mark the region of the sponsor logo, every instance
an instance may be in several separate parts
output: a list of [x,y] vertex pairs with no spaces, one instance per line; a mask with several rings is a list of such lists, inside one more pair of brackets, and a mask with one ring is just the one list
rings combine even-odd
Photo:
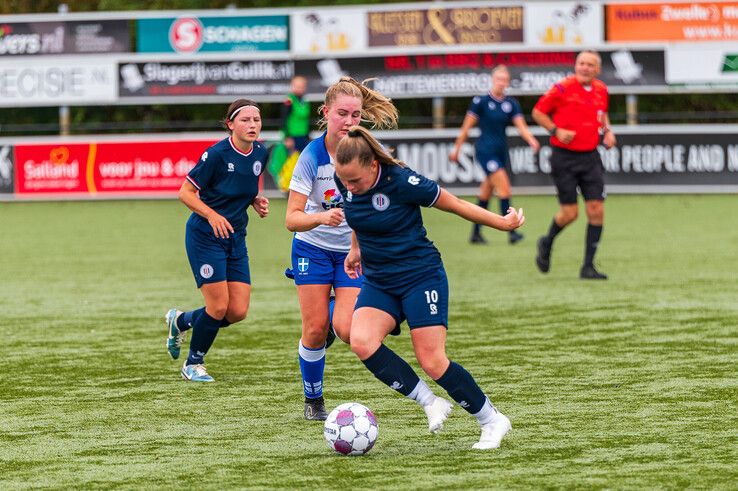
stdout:
[[234,172],[235,170],[235,166],[234,164],[229,162],[228,164],[227,162],[227,171],[230,172]]
[[207,151],[203,153],[201,159],[202,161],[206,161],[206,160],[208,157],[208,153]]
[[389,206],[390,202],[389,198],[385,195],[381,193],[377,193],[372,196],[372,205],[376,211],[382,211],[386,210]]
[[394,381],[390,386],[391,389],[398,390],[402,388],[403,386],[403,384],[397,381]]
[[195,18],[180,18],[175,21],[170,28],[169,37],[170,43],[177,52],[187,53],[196,52],[202,46],[203,40],[203,27],[200,21]]
[[722,73],[738,73],[738,54],[726,54],[723,60],[722,69]]
[[466,408],[470,406],[470,405],[467,401],[463,400],[459,402],[459,404],[462,408]]
[[212,266],[208,264],[203,264],[200,268],[200,274],[202,278],[208,279],[212,277],[214,273],[214,270]]
[[258,160],[254,162],[253,167],[253,171],[256,176],[260,175],[262,168],[262,163]]
[[322,203],[322,207],[326,210],[343,207],[342,198],[341,194],[334,189],[330,189],[325,191]]
[[629,84],[641,78],[643,69],[641,64],[636,63],[632,53],[626,50],[621,50],[612,53],[610,57],[615,68],[615,76],[623,81],[624,83]]
[[414,186],[418,185],[420,181],[420,178],[417,176],[410,176],[408,179],[408,183]]

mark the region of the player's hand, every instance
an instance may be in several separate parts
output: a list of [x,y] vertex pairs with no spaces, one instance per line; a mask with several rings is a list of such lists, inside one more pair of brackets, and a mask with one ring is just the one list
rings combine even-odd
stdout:
[[568,130],[563,128],[557,128],[556,133],[556,138],[560,141],[565,144],[569,144],[575,138],[576,132],[572,130]]
[[344,214],[342,208],[334,208],[320,214],[321,224],[333,227],[336,227],[342,224],[344,220]]
[[362,274],[361,259],[360,251],[357,249],[351,248],[344,261],[344,270],[349,278],[356,279]]
[[448,157],[449,161],[453,163],[458,164],[458,160],[459,150],[455,148],[449,153]]
[[532,138],[528,143],[534,154],[536,154],[540,149],[540,144],[536,138]]
[[606,148],[609,149],[615,146],[617,142],[616,139],[615,134],[610,130],[606,132],[605,133],[603,139],[603,143]]
[[230,238],[230,233],[234,232],[233,228],[226,218],[214,212],[206,218],[207,219],[213,230],[215,236],[219,238]]
[[262,218],[264,218],[268,215],[269,211],[269,201],[266,197],[262,196],[256,196],[253,201],[252,205],[257,214]]
[[504,230],[509,231],[513,230],[520,227],[524,224],[525,220],[523,213],[523,209],[521,208],[518,210],[510,206],[507,213],[503,218],[504,222]]

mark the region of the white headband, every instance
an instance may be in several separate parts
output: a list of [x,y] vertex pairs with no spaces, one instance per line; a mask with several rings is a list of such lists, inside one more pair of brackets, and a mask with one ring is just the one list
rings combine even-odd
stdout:
[[258,111],[260,112],[260,109],[256,106],[252,104],[248,104],[241,106],[233,111],[229,118],[231,122],[240,110],[246,107],[253,107]]

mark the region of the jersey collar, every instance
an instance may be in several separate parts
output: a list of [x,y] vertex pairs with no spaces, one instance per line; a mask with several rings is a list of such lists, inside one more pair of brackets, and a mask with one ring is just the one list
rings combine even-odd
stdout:
[[229,142],[233,150],[243,156],[248,156],[253,152],[255,144],[255,141],[254,144],[253,142],[250,150],[247,154],[238,149],[234,143],[232,139],[232,135],[230,136],[229,137]]
[[499,103],[501,103],[505,101],[505,95],[502,96],[502,98],[498,98],[491,93],[493,92],[490,92],[488,93],[491,99]]
[[375,188],[378,184],[381,178],[382,174],[382,164],[378,162],[378,174],[376,179],[374,183],[371,187],[370,190]]

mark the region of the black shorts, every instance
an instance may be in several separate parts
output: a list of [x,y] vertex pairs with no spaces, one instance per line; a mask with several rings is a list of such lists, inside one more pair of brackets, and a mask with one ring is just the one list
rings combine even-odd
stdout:
[[563,204],[575,204],[577,200],[577,186],[586,201],[605,199],[603,171],[603,165],[598,151],[584,152],[576,152],[557,147],[553,147],[551,159],[551,172],[557,191],[559,202]]

